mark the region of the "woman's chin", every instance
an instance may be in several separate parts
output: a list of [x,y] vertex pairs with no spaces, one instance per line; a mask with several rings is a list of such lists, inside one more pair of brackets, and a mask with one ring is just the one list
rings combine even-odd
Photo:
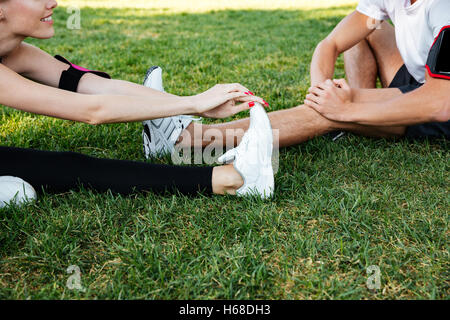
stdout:
[[53,31],[51,32],[49,32],[37,34],[31,36],[32,38],[41,39],[48,39],[52,38],[55,34],[55,32]]
[[48,27],[43,30],[39,30],[36,32],[34,32],[30,35],[28,36],[30,37],[38,39],[48,39],[52,38],[55,34],[55,30],[54,30],[53,26],[49,27]]

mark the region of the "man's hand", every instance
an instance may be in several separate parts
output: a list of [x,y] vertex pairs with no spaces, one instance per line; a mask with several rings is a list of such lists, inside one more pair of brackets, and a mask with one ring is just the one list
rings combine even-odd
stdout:
[[[386,100],[366,101],[354,101],[353,98],[355,91],[351,89],[346,82],[342,80],[334,81],[329,80],[325,83],[311,89],[305,101],[305,105],[309,106],[325,117],[333,121],[357,123],[362,125],[373,126],[408,126],[425,123],[434,122],[445,122],[449,121],[450,115],[450,101],[448,93],[450,90],[450,81],[441,79],[430,78],[427,74],[425,84],[422,86],[408,93],[399,95],[387,95]],[[388,89],[373,89],[381,92]]]
[[337,80],[327,80],[323,83],[317,86],[312,87],[308,89],[309,94],[306,97],[304,103],[315,110],[328,119],[341,122],[347,122],[351,121],[353,112],[352,101],[352,91],[345,79],[341,79]]

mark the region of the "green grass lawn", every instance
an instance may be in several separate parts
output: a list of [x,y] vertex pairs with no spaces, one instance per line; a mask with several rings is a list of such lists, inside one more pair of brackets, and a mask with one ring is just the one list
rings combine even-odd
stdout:
[[[349,135],[335,143],[323,137],[280,151],[280,170],[276,178],[275,199],[267,202],[230,197],[219,197],[143,194],[127,197],[110,194],[96,194],[85,190],[55,195],[41,195],[37,203],[26,207],[0,211],[0,298],[13,299],[135,299],[210,299],[449,299],[449,144],[445,141],[418,142],[375,140]],[[240,82],[270,102],[273,110],[288,108],[302,103],[309,84],[309,64],[315,45],[355,6],[345,5],[328,8],[259,9],[179,12],[170,8],[82,8],[82,30],[67,30],[65,26],[68,15],[63,5],[55,13],[57,35],[51,40],[30,42],[53,54],[60,54],[83,66],[109,71],[113,77],[140,83],[147,68],[152,64],[164,67],[166,90],[181,95],[191,95],[207,89],[217,83]],[[0,107],[0,145],[60,151],[73,151],[100,157],[143,160],[139,123],[93,126],[38,116]],[[85,292],[68,289],[66,268],[77,264],[82,270],[81,281]],[[377,265],[381,271],[381,290],[368,290],[366,267]],[[343,62],[339,60],[336,77],[344,77]],[[157,163],[170,163],[166,158]]]

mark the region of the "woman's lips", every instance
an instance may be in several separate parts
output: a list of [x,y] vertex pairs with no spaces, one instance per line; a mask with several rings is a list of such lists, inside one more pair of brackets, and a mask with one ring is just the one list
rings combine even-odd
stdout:
[[43,18],[42,17],[41,22],[48,23],[53,23],[53,21],[52,16],[47,16],[49,17]]

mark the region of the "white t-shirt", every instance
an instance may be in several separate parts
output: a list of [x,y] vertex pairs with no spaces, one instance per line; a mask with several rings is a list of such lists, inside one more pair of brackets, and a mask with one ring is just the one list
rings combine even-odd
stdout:
[[425,67],[431,46],[443,27],[450,25],[450,0],[418,0],[412,6],[410,0],[360,0],[357,11],[374,19],[379,20],[386,20],[391,19],[395,26],[396,42],[401,55],[409,72],[418,82],[425,83]]

